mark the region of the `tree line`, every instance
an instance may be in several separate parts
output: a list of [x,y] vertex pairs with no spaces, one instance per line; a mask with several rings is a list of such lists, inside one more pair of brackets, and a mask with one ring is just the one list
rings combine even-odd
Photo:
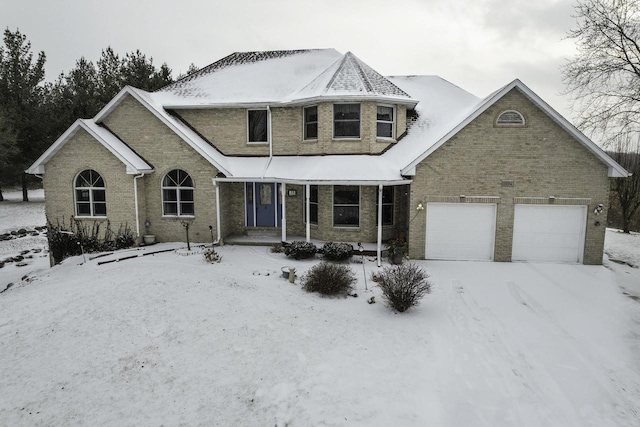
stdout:
[[[138,50],[119,55],[110,47],[103,49],[100,58],[94,63],[82,57],[76,61],[75,65],[70,71],[61,73],[54,82],[45,82],[45,72],[46,56],[44,51],[34,53],[27,37],[18,30],[12,31],[6,28],[3,35],[3,42],[0,46],[0,201],[3,200],[2,187],[21,185],[23,192],[23,200],[28,201],[27,188],[31,178],[23,172],[34,161],[78,118],[90,118],[103,108],[124,86],[129,85],[148,91],[154,91],[173,82],[172,71],[166,63],[156,66],[151,58]],[[186,74],[197,70],[192,63]]]

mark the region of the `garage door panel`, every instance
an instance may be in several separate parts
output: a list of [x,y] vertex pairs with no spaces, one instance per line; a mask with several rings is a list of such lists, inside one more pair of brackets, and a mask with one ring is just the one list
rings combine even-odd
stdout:
[[492,260],[494,247],[496,208],[493,204],[461,204],[427,203],[427,212],[426,258],[431,259],[454,260]]
[[584,245],[584,237],[586,221],[586,206],[560,206],[538,205],[515,205],[512,257],[512,261],[565,262],[572,263],[581,262]]

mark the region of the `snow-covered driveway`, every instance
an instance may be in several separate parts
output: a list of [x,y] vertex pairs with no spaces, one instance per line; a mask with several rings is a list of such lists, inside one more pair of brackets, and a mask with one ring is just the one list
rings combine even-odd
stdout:
[[[360,278],[357,298],[327,299],[306,293],[279,277],[279,268],[291,262],[260,247],[222,247],[222,263],[209,265],[199,256],[182,257],[171,252],[98,266],[97,260],[81,265],[78,256],[51,270],[42,270],[0,295],[0,425],[61,425],[380,426],[634,426],[640,423],[640,304],[623,294],[615,281],[616,274],[637,275],[639,270],[615,264],[616,273],[601,266],[488,263],[422,262],[434,284],[433,293],[417,308],[400,315],[383,306],[378,289],[366,292],[360,263],[351,265]],[[301,274],[313,262],[294,262]],[[368,272],[376,269],[374,262],[365,261]],[[379,303],[365,303],[374,294]]]

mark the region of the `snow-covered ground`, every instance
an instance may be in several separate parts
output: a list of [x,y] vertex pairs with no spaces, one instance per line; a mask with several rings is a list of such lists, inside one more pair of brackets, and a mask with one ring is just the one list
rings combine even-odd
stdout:
[[[177,247],[173,244],[162,244],[84,262],[77,256],[49,270],[44,258],[31,260],[28,277],[0,295],[0,425],[16,426],[125,425],[317,426],[640,426],[640,305],[632,283],[640,283],[640,269],[606,260],[605,266],[511,263],[419,262],[431,276],[434,291],[417,307],[401,315],[384,306],[380,292],[369,279],[365,285],[362,263],[350,264],[358,275],[357,298],[331,299],[309,294],[280,277],[280,267],[293,264],[301,275],[317,261],[291,261],[265,247],[226,246],[219,249],[223,262],[209,265],[201,255],[182,256],[170,251],[98,266],[99,261]],[[614,235],[617,257],[638,258],[635,236],[620,236],[607,231],[607,251]],[[9,264],[0,270],[0,289],[7,280],[7,272],[21,269]],[[366,277],[378,267],[365,260]],[[377,304],[366,304],[369,296],[376,296]]]

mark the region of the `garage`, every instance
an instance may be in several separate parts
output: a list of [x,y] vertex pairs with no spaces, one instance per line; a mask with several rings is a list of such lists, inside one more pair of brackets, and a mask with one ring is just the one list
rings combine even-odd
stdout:
[[513,261],[557,262],[562,263],[582,263],[584,247],[587,207],[583,205],[579,206],[526,205],[515,205],[512,256]]
[[496,204],[450,203],[427,203],[426,246],[426,258],[440,260],[462,260],[489,261],[493,260],[495,240],[496,218]]

